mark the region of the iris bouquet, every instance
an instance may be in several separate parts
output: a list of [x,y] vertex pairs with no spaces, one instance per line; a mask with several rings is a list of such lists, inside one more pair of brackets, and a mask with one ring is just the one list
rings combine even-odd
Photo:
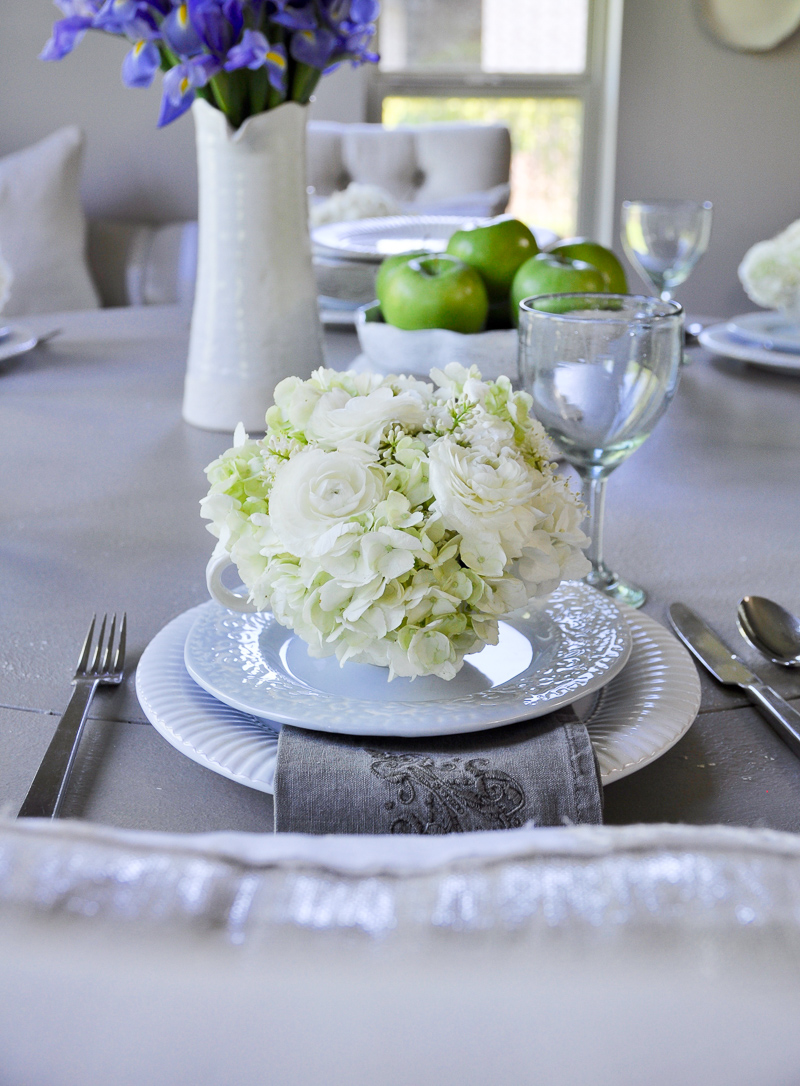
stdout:
[[376,0],[140,0],[54,0],[65,17],[57,21],[41,55],[44,60],[59,60],[72,51],[89,29],[126,37],[132,45],[122,64],[122,82],[131,87],[149,87],[159,69],[165,72],[159,126],[166,125],[188,110],[196,96],[202,97],[225,114],[235,129],[247,118],[288,101],[307,103],[321,75],[332,71],[345,60],[355,65],[379,59],[369,48],[379,7]]
[[563,578],[581,577],[591,568],[581,550],[589,541],[580,529],[584,510],[565,480],[556,474],[544,429],[530,417],[531,397],[512,390],[509,380],[483,381],[478,370],[453,364],[431,373],[432,384],[407,376],[358,375],[319,368],[308,381],[288,377],[276,387],[264,439],[253,440],[238,426],[233,447],[206,468],[211,490],[200,505],[221,552],[228,551],[257,609],[268,609],[307,642],[309,654],[389,666],[390,677],[434,674],[451,680],[462,665],[465,654],[498,641],[498,618],[553,590]]

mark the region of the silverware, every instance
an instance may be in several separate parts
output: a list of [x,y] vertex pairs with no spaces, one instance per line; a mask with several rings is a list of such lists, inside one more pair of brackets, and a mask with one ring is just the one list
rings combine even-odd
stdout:
[[75,689],[55,732],[17,816],[55,818],[59,812],[80,741],[83,728],[94,693],[99,684],[120,684],[123,678],[126,641],[126,614],[122,616],[118,639],[115,638],[116,614],[112,618],[107,640],[105,636],[107,616],[103,616],[94,653],[92,651],[96,616],[92,619],[72,682]]
[[744,690],[749,698],[762,712],[775,731],[796,755],[800,756],[800,714],[794,709],[775,691],[764,683],[730,650],[707,624],[682,603],[672,603],[668,612],[671,623],[677,634],[690,650],[720,683],[737,686]]
[[764,597],[747,595],[741,600],[737,612],[737,624],[742,635],[753,647],[773,663],[786,667],[800,667],[800,619],[773,601]]

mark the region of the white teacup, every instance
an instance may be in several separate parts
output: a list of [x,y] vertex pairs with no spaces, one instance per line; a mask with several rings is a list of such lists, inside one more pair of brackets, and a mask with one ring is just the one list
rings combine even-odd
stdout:
[[[214,600],[228,609],[243,613],[256,613],[259,609],[244,596],[237,594],[226,587],[222,580],[223,573],[233,563],[228,553],[223,551],[219,553],[215,552],[209,561],[206,568],[206,581],[209,593]],[[269,610],[267,607],[260,610]]]

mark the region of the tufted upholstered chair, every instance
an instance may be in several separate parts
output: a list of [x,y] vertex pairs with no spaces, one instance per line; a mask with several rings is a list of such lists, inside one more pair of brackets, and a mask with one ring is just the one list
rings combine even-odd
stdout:
[[346,187],[352,181],[376,185],[388,192],[409,211],[423,212],[459,208],[466,202],[483,203],[483,214],[498,214],[508,202],[511,152],[510,134],[506,126],[446,123],[389,129],[379,124],[344,124],[332,122],[309,122],[307,173],[309,184],[318,196],[327,196]]

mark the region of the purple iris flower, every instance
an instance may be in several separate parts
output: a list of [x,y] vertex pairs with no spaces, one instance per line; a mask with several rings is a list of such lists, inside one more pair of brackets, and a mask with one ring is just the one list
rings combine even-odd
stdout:
[[353,23],[357,23],[362,25],[374,23],[379,13],[379,5],[378,0],[350,0],[349,11],[349,18]]
[[102,6],[103,0],[54,0],[55,4],[62,12],[67,17],[85,17],[91,19],[96,15]]
[[337,37],[333,32],[325,28],[319,28],[315,30],[305,30],[296,32],[291,39],[290,50],[292,57],[297,61],[321,70],[326,68],[330,62],[337,45]]
[[285,92],[287,81],[288,61],[285,47],[281,44],[270,45],[265,35],[261,31],[244,30],[241,42],[230,49],[224,68],[227,72],[245,67],[255,70],[265,66],[270,85],[278,91]]
[[143,88],[151,85],[156,72],[160,66],[160,54],[156,45],[151,41],[141,39],[133,47],[124,59],[122,67],[122,80],[126,86]]
[[189,17],[195,29],[211,53],[220,58],[224,57],[241,33],[244,21],[242,0],[188,0]]
[[93,19],[76,15],[58,21],[54,24],[51,36],[40,54],[40,59],[47,60],[59,60],[68,55],[83,38],[87,30],[91,27]]
[[270,5],[269,18],[272,22],[292,30],[315,30],[318,26],[318,19],[314,5],[313,0],[274,0]]
[[190,19],[187,3],[181,2],[174,7],[164,20],[161,26],[161,31],[168,46],[176,53],[182,56],[193,56],[202,50],[203,43],[201,38]]
[[189,109],[195,97],[196,88],[205,86],[212,77],[220,71],[220,65],[216,58],[205,55],[191,58],[167,71],[163,79],[163,94],[158,126],[162,127],[172,122]]
[[125,35],[135,40],[158,36],[158,22],[150,4],[142,0],[106,0],[92,23],[93,28],[115,34]]

